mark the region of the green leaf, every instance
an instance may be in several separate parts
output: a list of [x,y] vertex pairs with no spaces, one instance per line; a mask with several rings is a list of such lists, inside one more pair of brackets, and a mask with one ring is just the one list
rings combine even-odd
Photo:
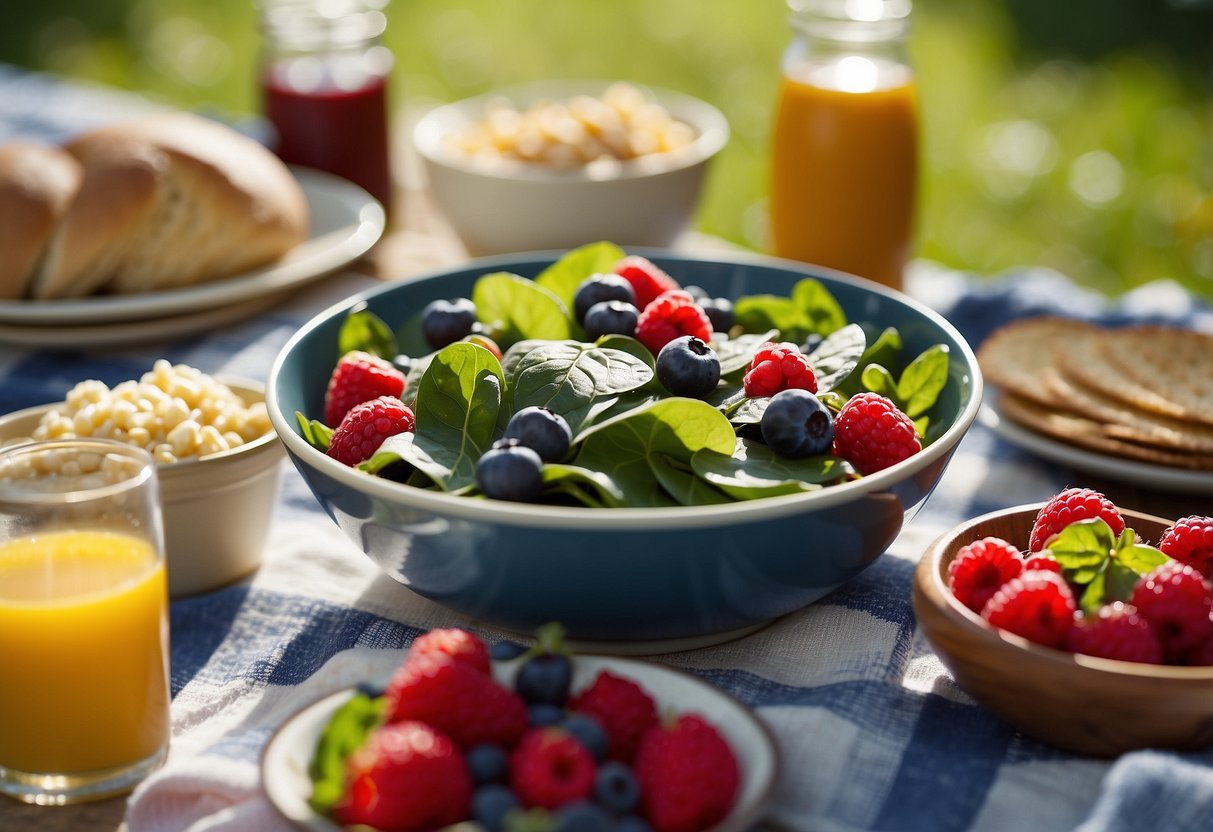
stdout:
[[[1142,575],[1120,560],[1114,559],[1109,561],[1105,574],[1105,596],[1102,603],[1108,603],[1116,601],[1128,602]],[[1094,611],[1098,611],[1098,606]]]
[[724,504],[732,501],[727,495],[697,475],[690,464],[658,452],[650,460],[653,474],[664,489],[678,504],[687,506]]
[[1128,600],[1140,578],[1168,560],[1167,556],[1154,547],[1138,544],[1134,530],[1126,528],[1118,537],[1102,518],[1094,518],[1072,523],[1046,542],[1047,549],[1062,567],[1063,574],[1074,586],[1085,587],[1079,602],[1085,612],[1093,612],[1106,603]]
[[365,743],[367,737],[382,721],[384,710],[384,699],[359,692],[337,709],[323,730],[309,765],[308,772],[314,786],[308,802],[314,810],[323,815],[328,815],[332,808],[343,795],[346,788],[345,759]]
[[865,350],[866,344],[866,337],[861,327],[855,324],[848,324],[830,334],[809,354],[808,358],[816,376],[819,395],[832,390],[853,372]]
[[738,438],[733,454],[723,454],[709,450],[701,450],[694,455],[691,464],[697,474],[732,497],[744,500],[817,490],[826,484],[841,481],[854,471],[842,460],[828,455],[795,460],[779,457],[762,443]]
[[500,345],[507,346],[524,339],[566,340],[573,334],[571,321],[567,307],[557,296],[533,282],[514,274],[499,272],[480,277],[474,285],[472,298],[481,321],[500,330]]
[[763,416],[771,400],[771,397],[753,397],[751,398],[743,398],[736,406],[725,410],[731,422],[734,426],[750,425],[760,425]]
[[903,373],[897,384],[897,400],[903,411],[912,419],[923,414],[932,407],[947,383],[949,366],[949,348],[943,344],[937,344],[927,349],[913,360]]
[[1153,546],[1138,544],[1130,544],[1117,549],[1116,559],[1140,577],[1147,574],[1168,560],[1168,556]]
[[535,283],[555,296],[568,308],[572,308],[574,296],[578,285],[590,275],[598,273],[606,274],[612,272],[614,266],[625,256],[625,252],[615,244],[604,241],[600,241],[581,246],[566,253],[536,276]]
[[692,399],[673,397],[656,401],[593,426],[583,432],[573,464],[607,474],[625,496],[626,504],[632,506],[649,506],[668,505],[673,502],[657,481],[652,460],[656,454],[664,454],[687,463],[696,451],[707,448],[730,454],[735,444],[735,434],[726,417],[708,404]]
[[309,445],[322,451],[327,452],[330,443],[333,430],[320,421],[307,419],[305,415],[296,410],[295,416],[301,435]]
[[863,390],[862,381],[862,372],[868,365],[877,364],[885,367],[896,366],[899,360],[902,347],[902,342],[898,329],[890,327],[882,331],[875,341],[868,346],[858,361],[856,370],[834,387],[843,395],[849,397]]
[[600,337],[595,343],[599,348],[619,350],[631,355],[647,364],[651,369],[655,369],[655,359],[651,352],[640,342],[634,338],[618,334],[610,334]]
[[545,492],[553,491],[566,494],[578,501],[591,507],[621,507],[625,505],[623,492],[618,488],[608,475],[582,467],[559,463],[551,463],[543,465],[542,474]]
[[826,287],[818,279],[806,278],[797,282],[791,293],[791,299],[794,305],[798,309],[810,332],[827,336],[847,325],[848,321],[840,305]]
[[721,378],[743,374],[749,368],[754,356],[763,344],[779,338],[779,330],[772,329],[764,332],[752,333],[745,333],[733,338],[728,338],[722,333],[714,333],[711,346],[716,353],[721,365]]
[[1105,521],[1096,518],[1069,524],[1057,535],[1045,543],[1047,547],[1062,568],[1064,575],[1072,582],[1080,586],[1088,583],[1101,573],[1115,543],[1115,537]]
[[871,364],[863,368],[861,378],[863,387],[870,391],[882,395],[891,400],[896,400],[896,384],[892,375],[884,366],[877,364]]
[[360,350],[390,361],[398,354],[397,340],[392,330],[387,323],[366,308],[366,303],[362,302],[349,313],[343,322],[338,335],[338,345],[339,355],[344,355],[351,351]]
[[735,322],[748,333],[761,333],[776,330],[779,334],[779,340],[794,341],[798,343],[808,335],[808,321],[790,298],[773,295],[751,295],[738,298],[734,305]]

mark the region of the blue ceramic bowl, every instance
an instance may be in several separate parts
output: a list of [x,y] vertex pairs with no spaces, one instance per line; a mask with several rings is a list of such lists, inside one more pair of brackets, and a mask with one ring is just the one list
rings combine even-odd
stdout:
[[704,507],[598,509],[536,505],[459,497],[376,478],[345,466],[309,446],[298,431],[296,410],[319,419],[329,373],[336,360],[338,330],[350,308],[360,303],[396,327],[435,299],[468,296],[479,275],[502,270],[532,278],[559,255],[529,254],[484,259],[427,278],[385,285],[352,297],[323,312],[297,332],[276,359],[268,384],[267,409],[288,453],[327,514],[387,574],[423,596],[485,622],[525,633],[546,622],[560,620],[575,640],[668,649],[730,638],[811,603],[853,577],[882,554],[930,493],[977,412],[981,400],[982,380],[972,350],[950,323],[904,296],[869,282],[819,268],[764,258],[706,260],[641,250],[682,284],[698,284],[717,297],[767,293],[785,295],[805,276],[817,278],[835,295],[850,321],[871,325],[871,335],[890,325],[899,328],[909,357],[938,342],[948,345],[952,362],[947,385],[930,416],[947,430],[922,452],[888,469],[853,482],[808,493]]

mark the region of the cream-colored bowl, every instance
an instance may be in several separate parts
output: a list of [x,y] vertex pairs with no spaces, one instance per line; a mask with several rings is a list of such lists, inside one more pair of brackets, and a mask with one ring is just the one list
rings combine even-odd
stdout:
[[[280,464],[285,454],[274,430],[239,448],[202,458],[157,465],[163,510],[169,589],[174,598],[216,589],[245,577],[260,566],[278,486]],[[0,445],[31,436],[44,413],[56,405],[48,404],[13,412],[0,418]],[[249,404],[264,400],[264,385],[249,380],[217,377]]]
[[[964,522],[935,542],[920,561],[913,583],[913,604],[917,619],[927,638],[960,687],[989,710],[1037,739],[1080,753],[1106,757],[1141,748],[1199,749],[1213,745],[1213,667],[1160,666],[1097,658],[1045,647],[993,627],[958,601],[947,587],[948,566],[962,546],[988,536],[997,536],[1024,550],[1040,504],[1002,510]],[[1156,543],[1171,521],[1121,508],[1126,524],[1137,532],[1139,538]]]
[[423,162],[434,201],[470,254],[481,255],[570,248],[602,239],[626,246],[669,247],[692,225],[709,160],[727,144],[729,133],[728,123],[718,109],[703,101],[680,93],[650,88],[645,91],[673,117],[692,126],[698,136],[690,146],[670,154],[656,154],[622,162],[605,172],[593,164],[561,169],[525,162],[489,163],[448,147],[446,136],[482,119],[492,101],[506,98],[519,110],[539,100],[566,100],[577,94],[598,96],[611,85],[606,82],[545,82],[503,90],[441,106],[421,117],[413,132],[413,142]]

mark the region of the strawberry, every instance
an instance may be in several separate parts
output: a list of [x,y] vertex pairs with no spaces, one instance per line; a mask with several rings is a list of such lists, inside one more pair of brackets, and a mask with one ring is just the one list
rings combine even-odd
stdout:
[[330,438],[327,455],[349,466],[354,466],[371,457],[388,437],[413,430],[415,422],[413,411],[399,400],[391,396],[382,396],[354,406],[345,416]]
[[527,726],[527,708],[521,697],[499,685],[494,679],[463,661],[440,652],[425,652],[408,658],[392,677],[385,692],[387,722],[391,723],[406,720],[422,721],[447,734],[464,750],[486,742],[510,747],[521,737]]
[[521,739],[511,755],[510,768],[510,786],[525,806],[553,809],[571,802],[588,798],[594,789],[596,765],[589,751],[567,731],[553,726],[531,729]]
[[340,358],[330,377],[325,396],[325,423],[331,427],[337,427],[349,411],[356,405],[385,395],[399,398],[406,387],[406,376],[386,360],[362,351],[350,351]]
[[634,770],[641,787],[641,812],[656,832],[693,832],[710,828],[726,817],[733,805],[740,786],[740,770],[732,749],[712,725],[697,714],[683,714],[669,726],[655,726],[644,735],[636,754]]
[[365,744],[346,759],[348,788],[333,809],[333,816],[344,825],[366,825],[385,832],[421,832],[459,822],[468,816],[472,794],[472,783],[464,757],[449,737],[422,722],[404,721],[380,727],[369,735]]
[[657,713],[653,699],[636,682],[604,670],[599,672],[591,684],[568,703],[569,711],[587,714],[597,719],[607,734],[609,743],[608,754],[609,759],[631,762],[642,737],[651,727],[657,724]]
[[492,671],[487,646],[476,636],[462,629],[452,628],[450,629],[433,629],[417,637],[410,647],[408,658],[424,654],[444,654],[486,675]]

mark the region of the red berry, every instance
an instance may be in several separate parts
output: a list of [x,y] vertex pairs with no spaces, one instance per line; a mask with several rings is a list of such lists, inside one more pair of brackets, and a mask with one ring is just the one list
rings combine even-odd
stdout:
[[476,636],[462,629],[452,628],[450,629],[433,629],[416,638],[410,647],[408,658],[427,653],[446,655],[486,675],[491,672],[491,664],[487,646]]
[[1063,647],[1074,625],[1075,601],[1067,582],[1059,575],[1048,571],[1032,571],[1011,580],[995,593],[982,611],[982,616],[992,625],[1040,644],[1052,647]]
[[1056,495],[1041,509],[1035,520],[1029,543],[1029,552],[1039,552],[1046,548],[1049,539],[1070,524],[1083,520],[1101,518],[1109,525],[1114,535],[1118,535],[1125,529],[1125,522],[1115,505],[1101,493],[1087,488],[1069,488]]
[[414,430],[414,415],[412,409],[393,396],[382,396],[354,406],[334,431],[330,439],[327,455],[347,465],[356,465],[371,457],[388,437]]
[[645,306],[639,316],[634,337],[648,348],[655,357],[665,345],[676,338],[686,335],[693,336],[708,344],[711,340],[712,327],[707,315],[685,291],[675,289],[664,293]]
[[521,737],[527,726],[527,709],[521,697],[499,685],[493,678],[450,656],[440,653],[425,653],[409,657],[393,676],[385,692],[387,721],[419,720],[445,733],[463,749],[484,743],[511,746]]
[[1179,520],[1164,533],[1159,543],[1159,549],[1175,560],[1191,564],[1203,574],[1205,578],[1213,580],[1213,517],[1189,516]]
[[333,809],[333,815],[342,825],[362,824],[384,832],[422,832],[456,823],[468,817],[473,786],[464,757],[449,737],[423,723],[408,721],[383,726],[372,732],[364,745],[346,759],[347,789]]
[[587,714],[597,719],[607,734],[609,742],[608,758],[631,763],[643,735],[658,722],[655,703],[646,691],[636,682],[604,670],[599,672],[591,684],[572,699],[568,705],[568,710]]
[[1066,648],[1074,652],[1104,658],[1143,663],[1160,664],[1163,657],[1160,642],[1148,623],[1134,607],[1118,601],[1101,608],[1095,618],[1088,617],[1072,630],[1066,644]]
[[768,342],[760,347],[754,356],[743,380],[745,395],[751,397],[769,397],[785,389],[796,388],[816,393],[818,386],[812,366],[797,345],[789,342],[775,343]]
[[1132,593],[1131,602],[1149,623],[1161,642],[1164,659],[1167,663],[1178,664],[1186,662],[1188,654],[1202,648],[1213,636],[1213,601],[1210,597],[1210,589],[1199,571],[1190,565],[1172,559],[1161,565],[1140,580]]
[[634,770],[641,787],[641,813],[656,832],[693,832],[710,828],[720,822],[731,810],[740,785],[740,770],[731,748],[714,727],[697,714],[684,714],[670,727],[656,726],[646,733],[637,751]]
[[922,448],[912,421],[888,399],[875,393],[867,392],[855,395],[844,405],[835,421],[834,454],[848,461],[862,474],[871,474],[889,467],[917,453]]
[[679,284],[670,276],[646,258],[639,256],[627,256],[613,266],[613,272],[627,280],[632,287],[636,297],[636,308],[643,309],[664,292],[681,288]]
[[1208,639],[1200,646],[1191,651],[1185,655],[1185,664],[1192,666],[1213,666],[1213,639]]
[[529,730],[520,740],[510,758],[510,786],[525,806],[553,809],[570,802],[589,797],[594,788],[596,765],[589,751],[569,733],[559,728],[546,727]]
[[1045,554],[1037,554],[1026,559],[1023,564],[1023,572],[1042,570],[1062,574],[1061,565],[1052,557]]
[[401,371],[385,360],[362,351],[351,351],[340,358],[330,377],[325,397],[325,423],[330,427],[337,427],[349,411],[356,405],[381,396],[401,397],[406,385],[406,377]]
[[1019,576],[1024,567],[1016,548],[1000,538],[988,537],[963,546],[948,566],[949,586],[957,600],[975,612],[980,613],[989,600],[1007,581]]

